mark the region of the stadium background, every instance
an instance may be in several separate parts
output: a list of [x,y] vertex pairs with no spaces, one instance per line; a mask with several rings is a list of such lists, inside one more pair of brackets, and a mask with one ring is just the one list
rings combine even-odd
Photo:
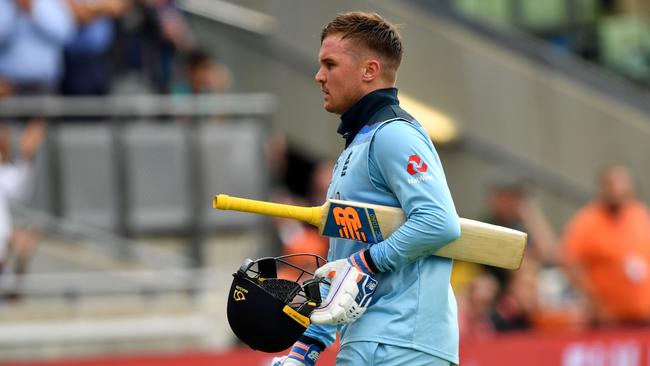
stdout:
[[[525,325],[509,332],[478,326],[461,337],[462,365],[644,365],[650,363],[650,330],[645,324],[591,328],[582,299],[562,269],[562,234],[570,217],[596,193],[595,175],[607,164],[622,163],[633,173],[642,202],[650,199],[647,159],[650,153],[650,5],[644,0],[525,0],[371,1],[209,0],[137,1],[110,17],[115,38],[98,59],[107,63],[108,88],[99,94],[50,92],[47,97],[15,93],[0,99],[0,117],[10,128],[12,149],[19,150],[19,136],[29,120],[46,118],[49,132],[36,159],[33,195],[12,209],[17,230],[35,234],[29,250],[19,250],[5,268],[0,283],[0,363],[15,365],[266,365],[271,356],[251,352],[235,340],[224,316],[231,273],[247,258],[304,250],[323,252],[323,242],[297,224],[211,210],[211,196],[220,193],[312,205],[322,202],[329,161],[337,156],[343,141],[335,132],[338,119],[322,110],[320,91],[314,82],[320,28],[339,12],[354,10],[376,11],[400,25],[406,51],[398,81],[402,103],[427,127],[441,156],[458,211],[464,218],[489,219],[496,192],[516,193],[527,220],[534,222],[541,253],[520,274],[526,302]],[[486,323],[501,295],[476,267],[459,264],[453,279],[462,312],[486,312]],[[133,26],[144,14],[160,24],[156,27]],[[474,302],[485,291],[489,300],[484,310]],[[25,273],[14,270],[22,260],[29,264]],[[333,364],[332,350],[319,364]],[[139,54],[139,62],[129,62],[130,53]],[[174,26],[163,26],[172,17]]]

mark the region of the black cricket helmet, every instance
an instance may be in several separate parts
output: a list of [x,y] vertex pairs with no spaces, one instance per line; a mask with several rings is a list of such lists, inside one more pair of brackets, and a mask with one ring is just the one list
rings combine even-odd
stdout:
[[319,286],[320,281],[313,279],[313,270],[327,262],[322,257],[312,254],[293,254],[277,257],[268,257],[255,260],[246,259],[234,276],[228,299],[227,316],[231,328],[237,337],[253,349],[265,352],[279,352],[288,348],[302,335],[310,323],[309,317],[313,311],[321,302]]

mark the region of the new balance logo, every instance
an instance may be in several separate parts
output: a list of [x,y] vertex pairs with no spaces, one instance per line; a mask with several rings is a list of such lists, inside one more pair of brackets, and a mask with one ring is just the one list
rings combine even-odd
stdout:
[[367,285],[367,289],[370,291],[374,291],[376,287],[377,283],[375,282],[369,282]]
[[409,156],[407,167],[407,171],[410,175],[414,175],[418,173],[423,173],[427,171],[428,167],[426,163],[422,161],[420,157],[417,155],[413,155]]
[[356,240],[366,242],[367,240],[365,233],[360,231],[363,226],[356,210],[352,207],[336,207],[333,211],[333,215],[335,219],[335,223],[339,226],[339,236],[343,238]]
[[307,358],[315,362],[318,360],[319,356],[319,352],[315,351],[312,351],[307,354]]

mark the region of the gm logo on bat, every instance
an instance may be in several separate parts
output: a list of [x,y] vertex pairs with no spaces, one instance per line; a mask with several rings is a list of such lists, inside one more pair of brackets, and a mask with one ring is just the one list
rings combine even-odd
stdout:
[[354,240],[365,243],[375,243],[383,240],[374,210],[370,208],[363,208],[332,203],[330,209],[322,235]]

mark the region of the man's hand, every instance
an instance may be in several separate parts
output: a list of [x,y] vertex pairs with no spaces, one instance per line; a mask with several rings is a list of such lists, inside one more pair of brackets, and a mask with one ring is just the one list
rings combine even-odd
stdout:
[[320,355],[321,350],[319,346],[315,345],[310,345],[297,340],[287,356],[279,357],[274,358],[270,366],[314,366]]
[[46,131],[46,122],[41,119],[35,119],[37,120],[30,121],[24,131],[20,141],[20,150],[22,158],[26,160],[32,160],[39,149],[45,137]]
[[32,7],[32,0],[17,0],[17,4],[21,9],[23,11],[29,13],[31,13]]
[[119,17],[123,15],[131,8],[132,4],[131,0],[104,0],[100,2],[104,14],[113,17]]
[[311,321],[316,324],[347,324],[353,322],[363,314],[367,308],[378,283],[372,276],[373,274],[364,257],[364,251],[360,251],[348,258],[327,263],[316,271],[314,277],[318,279],[327,277],[331,279],[331,287],[326,299],[320,307],[313,311],[310,317]]
[[12,84],[5,80],[0,79],[0,99],[6,97],[10,96],[14,93],[14,89],[12,85]]
[[89,2],[85,0],[67,0],[69,6],[78,24],[86,24],[93,21],[99,17],[104,17],[104,16],[116,18],[125,14],[130,8],[132,4],[130,0],[100,0]]

